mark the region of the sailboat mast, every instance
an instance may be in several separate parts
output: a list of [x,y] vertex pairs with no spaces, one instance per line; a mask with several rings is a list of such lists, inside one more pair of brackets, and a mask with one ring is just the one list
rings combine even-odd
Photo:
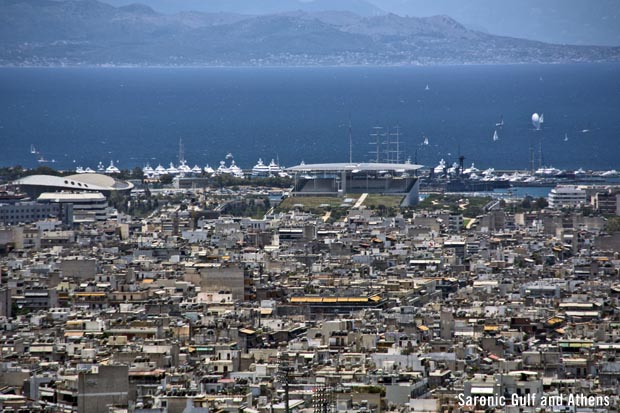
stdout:
[[352,127],[351,120],[349,120],[349,164],[352,164]]
[[179,147],[178,160],[180,164],[184,162],[185,161],[184,156],[184,148],[182,138],[179,138]]

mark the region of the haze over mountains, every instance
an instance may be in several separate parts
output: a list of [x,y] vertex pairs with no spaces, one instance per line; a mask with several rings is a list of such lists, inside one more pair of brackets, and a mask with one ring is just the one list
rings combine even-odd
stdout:
[[[296,10],[311,11],[309,12],[331,10],[349,11],[364,16],[392,13],[404,16],[426,17],[436,15],[448,15],[467,27],[493,34],[561,44],[598,45],[620,46],[620,1],[616,0],[428,0],[139,0],[159,12],[174,13],[183,11],[226,12],[245,14],[270,14]],[[117,6],[130,4],[137,0],[103,0],[108,3]]]
[[[188,11],[172,14],[160,13],[148,6],[137,4],[117,7],[95,0],[0,0],[0,65],[302,65],[365,65],[440,64],[620,61],[620,47],[564,46],[498,36],[468,28],[446,15],[417,18],[382,13],[380,9],[363,0],[346,0],[349,11],[329,11],[327,0],[320,0],[310,3],[298,1],[301,10],[272,14],[250,15],[223,12],[209,13]],[[279,0],[265,0],[261,7],[272,4],[276,11]],[[249,0],[225,0],[250,5]]]

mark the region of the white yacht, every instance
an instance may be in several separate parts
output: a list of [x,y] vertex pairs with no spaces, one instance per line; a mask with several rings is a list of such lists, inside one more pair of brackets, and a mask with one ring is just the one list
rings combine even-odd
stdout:
[[158,176],[164,175],[167,173],[165,168],[160,164],[155,168],[155,175]]
[[244,176],[244,174],[241,168],[237,166],[234,160],[232,160],[229,169],[230,173],[234,176],[239,178],[243,178]]
[[558,175],[564,172],[562,170],[552,167],[541,167],[535,171],[535,175],[544,176],[551,176]]
[[433,170],[435,174],[439,174],[443,173],[446,168],[446,163],[444,159],[442,158],[437,166]]
[[477,168],[476,168],[474,163],[472,163],[470,167],[463,170],[464,175],[465,174],[468,174],[477,173],[481,171]]
[[209,175],[213,175],[215,172],[215,170],[208,164],[204,167],[203,171]]
[[142,170],[144,175],[149,178],[153,177],[155,175],[155,171],[147,162],[147,164]]
[[192,172],[191,168],[187,165],[185,160],[182,160],[178,168],[179,173],[184,174],[189,174]]
[[166,173],[171,175],[175,175],[179,174],[179,171],[172,162],[171,162],[168,168],[166,168]]
[[192,173],[196,175],[198,175],[202,173],[202,168],[201,168],[197,165],[195,165],[191,170]]
[[220,161],[220,164],[217,170],[216,169],[216,174],[230,174],[230,168],[225,165],[225,161]]
[[119,168],[115,166],[113,160],[111,160],[110,163],[110,165],[105,169],[105,173],[108,174],[120,173],[120,172]]
[[270,166],[265,165],[261,158],[259,158],[257,163],[252,169],[252,173],[251,171],[252,176],[268,176],[270,172]]
[[456,162],[455,161],[449,169],[448,168],[448,173],[451,174],[456,174],[460,167],[460,165]]
[[278,175],[283,172],[283,169],[276,163],[274,159],[272,159],[268,167],[269,169],[269,173],[272,175]]

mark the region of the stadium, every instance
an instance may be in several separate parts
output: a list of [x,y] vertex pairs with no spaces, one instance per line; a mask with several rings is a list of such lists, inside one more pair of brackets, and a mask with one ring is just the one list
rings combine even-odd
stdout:
[[12,182],[22,191],[34,199],[43,193],[50,192],[99,192],[108,198],[112,193],[119,192],[129,192],[134,186],[132,183],[116,179],[107,175],[92,173],[94,174],[80,174],[65,176],[64,177],[49,175],[34,175],[25,177]]
[[419,190],[419,182],[415,172],[423,166],[409,163],[336,163],[302,164],[286,169],[294,178],[294,188],[295,196],[343,196],[347,194],[362,193],[403,196],[401,206],[412,206],[418,202]]

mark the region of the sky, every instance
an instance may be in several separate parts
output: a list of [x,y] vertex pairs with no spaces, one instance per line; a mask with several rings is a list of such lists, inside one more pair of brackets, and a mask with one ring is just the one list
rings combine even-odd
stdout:
[[249,14],[258,14],[294,10],[304,7],[309,4],[319,2],[321,8],[343,9],[366,12],[374,6],[386,12],[419,17],[442,14],[448,15],[470,28],[495,34],[563,44],[620,46],[620,0],[101,0],[114,5],[124,5],[137,2],[149,5],[159,12],[169,13],[192,10],[196,11],[215,12],[219,11]]

